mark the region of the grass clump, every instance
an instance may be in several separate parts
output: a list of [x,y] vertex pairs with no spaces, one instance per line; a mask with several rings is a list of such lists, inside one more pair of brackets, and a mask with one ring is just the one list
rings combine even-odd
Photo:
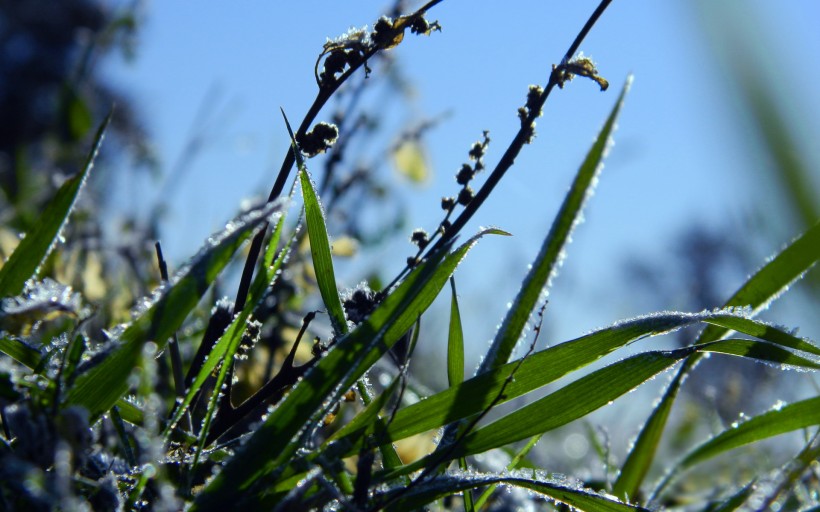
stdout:
[[[610,84],[578,48],[611,1],[602,1],[541,86],[530,86],[517,113],[521,126],[494,166],[488,165],[491,139],[485,130],[455,177],[460,189],[441,200],[442,219],[432,231],[415,230],[410,237],[416,249],[399,273],[384,286],[372,281],[343,294],[337,287],[330,217],[355,190],[372,190],[372,177],[365,172],[343,177],[336,172],[349,139],[364,134],[353,113],[316,122],[324,106],[347,88],[354,73],[375,74],[381,53],[407,41],[406,34],[431,35],[441,27],[427,16],[441,0],[432,0],[414,13],[379,18],[372,31],[355,29],[323,46],[316,67],[317,97],[295,130],[283,119],[291,144],[266,202],[243,213],[207,240],[184,267],[171,274],[157,242],[155,257],[138,262],[154,274],[123,325],[116,287],[111,285],[96,304],[88,299],[84,280],[60,281],[77,239],[63,236],[102,143],[110,116],[95,135],[83,168],[60,187],[34,226],[0,268],[0,422],[0,501],[5,509],[272,510],[417,510],[428,507],[474,511],[523,507],[525,501],[546,500],[550,507],[596,511],[650,509],[696,500],[702,510],[732,510],[752,502],[807,505],[818,493],[817,484],[801,480],[817,456],[818,396],[778,407],[724,430],[671,462],[657,455],[684,380],[706,355],[731,356],[765,362],[783,369],[818,370],[819,347],[787,330],[756,320],[755,315],[801,277],[820,259],[820,224],[814,224],[770,260],[724,303],[702,312],[657,312],[625,321],[536,351],[547,289],[594,186],[632,79],[620,89],[597,137],[581,163],[540,250],[475,374],[465,379],[463,324],[473,312],[460,310],[453,272],[479,241],[509,234],[495,227],[467,236],[464,228],[535,136],[535,124],[552,92],[576,77],[591,79],[604,92]],[[624,461],[601,482],[581,474],[567,477],[534,465],[527,455],[543,435],[576,421],[669,370],[676,372],[649,417],[635,425],[640,432]],[[807,433],[804,449],[778,471],[779,486],[756,489],[757,477],[691,493],[677,483],[708,460],[777,435],[801,430]],[[448,388],[436,393],[422,391],[409,373],[426,311],[449,283],[451,294],[447,360]],[[697,339],[673,350],[632,350],[618,360],[588,369],[595,362],[644,338],[660,336],[691,326],[705,327]],[[573,380],[488,423],[488,414],[499,405],[533,393],[566,376]],[[440,433],[434,448],[412,460],[395,443],[431,431]],[[234,300],[214,298],[218,279],[244,258]],[[511,456],[505,469],[490,471],[474,456],[505,449]],[[329,152],[317,186],[310,172],[311,156]],[[654,486],[646,480],[651,469],[660,467],[665,476]],[[528,347],[523,356],[512,358],[522,340]],[[499,486],[526,491],[519,494],[501,492]]]

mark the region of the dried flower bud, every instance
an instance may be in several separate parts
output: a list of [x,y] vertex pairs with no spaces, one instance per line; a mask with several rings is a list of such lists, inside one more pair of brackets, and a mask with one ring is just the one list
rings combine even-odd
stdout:
[[444,220],[441,224],[439,228],[439,231],[441,235],[445,235],[452,225],[450,221],[446,220]]
[[483,157],[484,153],[484,147],[481,143],[477,142],[472,145],[472,146],[468,154],[469,157],[474,160],[478,160]]
[[313,129],[298,139],[299,147],[306,156],[312,157],[327,150],[335,143],[338,136],[338,129],[336,125],[320,122],[313,127]]
[[415,244],[421,249],[424,249],[427,245],[429,241],[429,235],[422,229],[416,229],[411,236],[411,241]]
[[526,105],[526,109],[531,113],[537,111],[536,117],[539,117],[541,114],[540,108],[538,107],[543,90],[540,86],[536,85],[530,85],[528,91]]
[[443,197],[441,201],[441,208],[446,211],[451,211],[455,206],[456,202],[455,198],[451,197]]
[[456,176],[456,180],[459,185],[466,185],[474,176],[475,172],[472,167],[467,164],[463,164]]
[[388,44],[394,36],[393,21],[389,18],[385,16],[381,16],[374,25],[374,29],[371,38],[374,43],[380,46],[384,46]]
[[473,190],[469,186],[465,186],[459,193],[457,200],[459,204],[466,206],[472,199],[474,195]]
[[369,287],[366,283],[360,283],[357,287],[343,302],[344,309],[349,320],[356,324],[361,323],[373,310],[376,306],[376,294]]

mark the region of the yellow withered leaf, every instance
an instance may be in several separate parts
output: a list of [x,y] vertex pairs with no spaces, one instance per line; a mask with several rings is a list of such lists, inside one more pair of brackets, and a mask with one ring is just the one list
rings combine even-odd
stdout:
[[410,140],[402,142],[395,150],[393,155],[395,168],[400,174],[414,183],[419,184],[427,182],[430,177],[431,173],[424,150],[418,141]]

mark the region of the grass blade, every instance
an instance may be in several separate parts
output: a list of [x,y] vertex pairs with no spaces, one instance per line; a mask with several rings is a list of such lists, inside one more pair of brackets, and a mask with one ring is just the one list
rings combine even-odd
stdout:
[[660,484],[653,494],[657,496],[671,482],[673,478],[695,465],[710,459],[727,451],[779,435],[813,426],[820,425],[820,396],[783,406],[759,415],[741,423],[734,424],[728,429],[693,450],[679,462]]
[[[696,352],[724,352],[739,355],[777,364],[783,359],[782,349],[771,346],[765,349],[754,346],[766,344],[745,340],[727,340],[671,351],[655,351],[638,354],[593,372],[542,398],[517,410],[455,442],[451,449],[441,447],[437,452],[403,468],[402,473],[422,467],[441,453],[447,453],[447,460],[485,452],[557,428],[582,417],[622,396],[659,373]],[[816,363],[794,356],[794,360],[789,357],[790,364],[812,368],[818,367]],[[743,353],[743,347],[752,347],[750,356]]]
[[451,457],[459,457],[480,453],[546,432],[580,418],[618,398],[692,353],[691,348],[668,352],[655,351],[636,355],[587,375],[551,394],[521,408],[496,421],[465,436],[452,452]]
[[712,344],[706,344],[701,350],[705,352],[710,352],[749,358],[789,367],[816,370],[820,369],[820,364],[792,353],[775,345],[744,339],[726,339]]
[[[622,347],[642,338],[666,334],[678,328],[700,322],[732,322],[736,317],[727,313],[704,312],[699,314],[673,313],[656,314],[622,322],[613,326],[532,354],[520,366],[513,381],[506,386],[502,403],[540,388],[576,370],[581,368]],[[486,374],[479,375],[398,411],[389,429],[390,439],[394,441],[434,429],[479,413],[491,404],[518,363],[512,362]],[[741,330],[760,333],[768,328],[772,340],[787,334],[755,320],[734,323]]]
[[324,214],[311,180],[291,127],[283,110],[281,110],[291,139],[291,145],[297,164],[305,208],[305,214],[312,259],[320,294],[330,317],[333,328],[336,335],[342,335],[348,332],[347,322],[337,288],[332,260],[331,252]]
[[40,216],[36,227],[26,235],[0,270],[0,297],[19,295],[23,290],[26,281],[35,276],[39,267],[51,251],[62,229],[89,174],[102,143],[104,135],[112,116],[110,112],[99,128],[96,134],[82,170],[64,182]]
[[608,146],[627,92],[631,83],[631,76],[624,86],[614,107],[579,170],[570,188],[535,261],[523,282],[520,290],[506,316],[478,372],[482,373],[507,363],[535,306],[539,301],[560,263],[562,253],[574,227],[579,223],[581,211],[593,188]]
[[[795,240],[764,266],[754,275],[726,302],[725,307],[750,307],[754,313],[763,309],[774,300],[794,282],[802,277],[820,258],[820,221]],[[653,461],[670,412],[678,391],[686,375],[701,357],[695,354],[680,370],[678,374],[670,384],[660,402],[644,425],[623,466],[612,492],[622,499],[636,494]],[[699,343],[717,340],[739,327],[733,323],[711,325],[702,332],[698,339]],[[760,331],[748,332],[749,335],[762,337],[767,334],[767,327],[762,327]],[[787,338],[776,335],[782,345]]]
[[154,341],[161,349],[172,334],[177,331],[213,281],[230,261],[234,253],[254,229],[266,222],[269,216],[281,208],[281,202],[272,202],[259,209],[250,212],[231,222],[225,230],[212,237],[179,275],[173,285],[164,288],[147,309],[127,327],[119,338],[119,343],[103,361],[78,377],[67,398],[68,403],[84,406],[88,409],[92,417],[96,417],[110,409],[128,390],[128,377],[137,365],[144,345],[147,341]]
[[338,336],[348,332],[347,322],[336,285],[329,240],[323,212],[308,174],[303,167],[299,172],[300,181],[305,205],[306,219],[312,259],[318,285],[324,304],[328,311],[334,331]]
[[[757,272],[726,302],[725,306],[744,307],[751,307],[754,314],[764,309],[793,283],[802,277],[820,258],[820,222],[818,222],[790,244]],[[703,342],[715,340],[726,334],[730,329],[717,327],[711,327],[704,330],[698,341]]]
[[423,509],[426,504],[453,494],[490,485],[501,484],[528,489],[542,495],[550,501],[564,504],[577,510],[599,512],[624,512],[644,509],[628,505],[586,489],[568,486],[562,483],[532,478],[492,475],[476,475],[460,474],[458,475],[449,475],[415,486],[407,492],[402,488],[397,489],[386,495],[388,499],[394,496],[399,496],[385,509],[392,512],[414,511]]
[[447,368],[448,368],[448,382],[451,387],[464,381],[464,345],[463,332],[456,290],[455,282],[452,277],[450,280],[452,293],[451,302],[450,321],[448,335]]
[[443,251],[433,255],[414,270],[363,323],[339,341],[302,379],[233,458],[200,494],[194,505],[194,510],[219,510],[235,505],[240,496],[253,500],[245,491],[259,478],[289,460],[301,443],[293,438],[307,425],[313,424],[311,418],[322,415],[326,404],[335,402],[339,394],[350,388],[391,346],[407,332],[433,301],[459,263],[481,235],[498,231],[488,230],[473,238],[451,254],[445,255]]

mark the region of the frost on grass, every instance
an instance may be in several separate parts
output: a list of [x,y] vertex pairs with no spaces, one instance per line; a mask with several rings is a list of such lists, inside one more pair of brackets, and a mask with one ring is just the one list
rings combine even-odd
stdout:
[[[613,496],[597,492],[584,487],[580,481],[560,475],[550,474],[544,471],[520,470],[506,471],[498,473],[482,473],[471,470],[451,470],[446,474],[414,487],[408,493],[403,486],[393,488],[389,493],[404,494],[406,498],[425,497],[432,501],[438,497],[452,494],[454,490],[465,490],[497,484],[507,487],[508,492],[516,488],[525,490],[526,494],[514,496],[519,499],[543,499],[576,507],[583,506],[587,509],[594,504],[604,507],[606,503],[621,504],[619,500]],[[517,510],[523,510],[528,505],[524,502],[519,502],[513,505]]]
[[79,318],[87,316],[89,310],[83,306],[81,296],[70,287],[59,283],[50,278],[46,278],[41,281],[28,281],[22,294],[18,296],[4,299],[0,303],[0,324],[4,329],[13,330],[9,327],[31,324],[61,314],[67,314]]

